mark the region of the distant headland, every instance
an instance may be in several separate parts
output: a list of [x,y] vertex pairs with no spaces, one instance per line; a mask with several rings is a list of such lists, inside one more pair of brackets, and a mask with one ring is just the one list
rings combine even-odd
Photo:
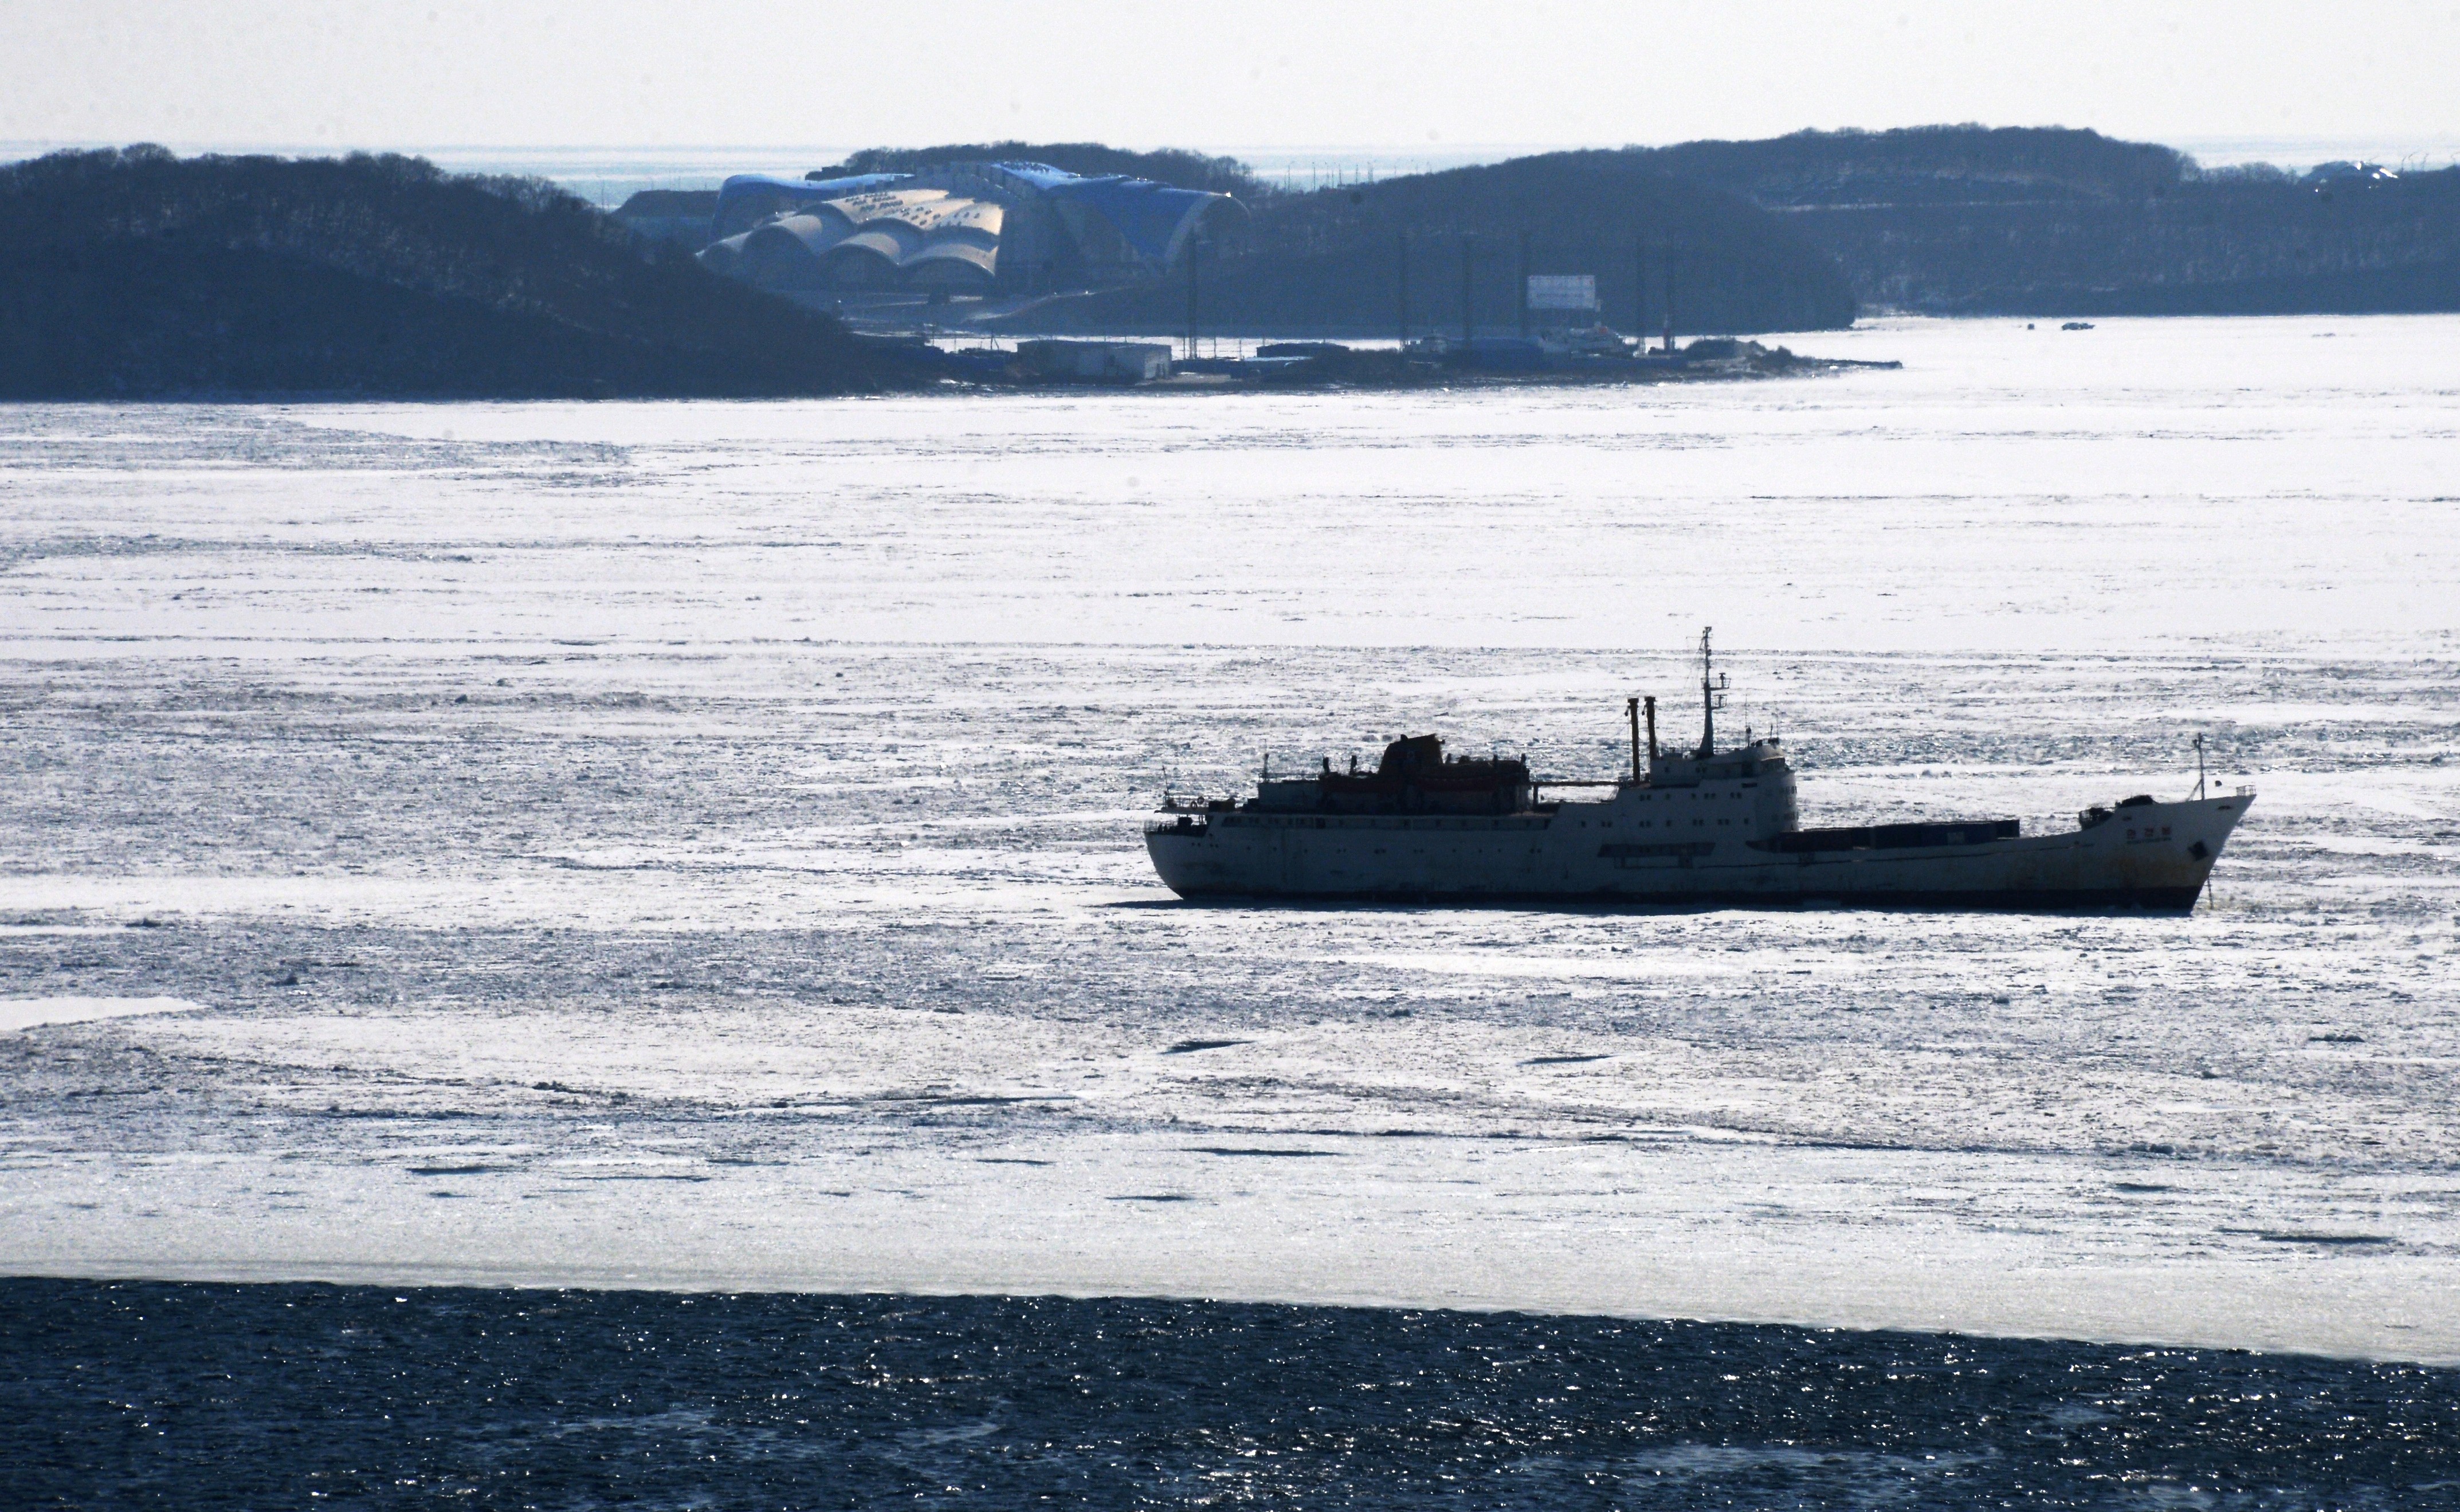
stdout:
[[[1274,187],[1232,158],[1078,143],[999,142],[870,151],[796,174],[737,175],[717,191],[640,193],[610,214],[539,179],[451,176],[415,158],[176,157],[157,147],[67,153],[0,167],[0,397],[366,395],[548,397],[827,395],[943,385],[1129,382],[1403,385],[1434,381],[1636,381],[1803,372],[1830,366],[1737,338],[1843,327],[1873,311],[2042,316],[2460,311],[2460,169],[2401,174],[2369,164],[2206,170],[2174,150],[2070,130],[1941,127],[1556,154],[1299,192]],[[1030,341],[1092,337],[1109,356]],[[1137,339],[1164,338],[1159,368]]]
[[671,245],[645,241],[577,198],[539,181],[448,176],[420,159],[393,157],[290,160],[247,157],[179,158],[156,147],[50,156],[0,169],[0,399],[311,394],[462,397],[744,396],[859,392],[896,380],[838,321],[710,273]]

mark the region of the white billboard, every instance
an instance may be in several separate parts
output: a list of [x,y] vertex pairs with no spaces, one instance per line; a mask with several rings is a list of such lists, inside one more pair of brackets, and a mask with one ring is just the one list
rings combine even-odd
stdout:
[[1595,275],[1530,275],[1527,280],[1527,304],[1532,310],[1592,311],[1599,309]]

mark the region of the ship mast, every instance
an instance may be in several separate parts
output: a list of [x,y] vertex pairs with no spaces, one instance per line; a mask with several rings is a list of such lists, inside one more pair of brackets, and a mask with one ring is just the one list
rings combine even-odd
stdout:
[[1704,627],[1700,644],[1704,706],[1704,735],[1697,755],[1704,759],[1714,756],[1714,714],[1727,683],[1712,674],[1710,640],[1710,627]]

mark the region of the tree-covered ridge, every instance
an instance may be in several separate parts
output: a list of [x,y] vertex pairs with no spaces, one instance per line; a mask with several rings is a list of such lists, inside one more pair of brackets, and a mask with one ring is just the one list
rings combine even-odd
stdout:
[[2063,128],[1992,128],[1968,124],[1862,131],[1805,131],[1760,140],[1697,140],[1661,148],[1625,148],[1623,154],[1656,170],[1733,190],[1768,207],[1864,202],[1876,197],[1893,200],[1984,200],[2159,195],[2196,175],[2192,159],[2167,146],[2119,140],[2092,131]]
[[394,156],[297,160],[265,157],[179,158],[158,147],[59,154],[0,168],[0,390],[12,396],[281,391],[526,395],[821,393],[872,386],[875,366],[836,323],[710,274],[682,254],[640,246],[617,224],[581,200],[538,180],[452,176],[420,159]]
[[887,172],[911,172],[953,162],[1033,161],[1088,177],[1118,175],[1146,178],[1177,187],[1230,195],[1254,204],[1279,193],[1237,158],[1177,149],[1138,151],[1092,143],[1035,143],[1010,140],[990,143],[952,144],[917,148],[869,148],[853,154],[843,161],[810,175],[821,178]]
[[1865,304],[1935,311],[2057,314],[2342,312],[2460,309],[2460,170],[2313,184],[2264,164],[2210,170],[2168,147],[2114,140],[2089,130],[1962,127],[1800,134],[1760,141],[1705,141],[1624,152],[1635,161],[1726,190],[1779,212],[1808,241],[1834,258]]
[[[1623,329],[1662,329],[1669,298],[1682,334],[1812,329],[1849,326],[1856,308],[1853,292],[1831,261],[1785,220],[1724,190],[1683,180],[1622,152],[1580,150],[1282,197],[1258,211],[1239,244],[1204,251],[1197,270],[1197,322],[1201,328],[1268,334],[1394,335],[1405,313],[1415,334],[1462,331],[1465,295],[1471,323],[1483,335],[1517,329],[1524,239],[1529,273],[1594,275],[1605,316]],[[1189,315],[1184,280],[1177,279],[1025,313],[1013,324],[1039,328],[1181,331]]]

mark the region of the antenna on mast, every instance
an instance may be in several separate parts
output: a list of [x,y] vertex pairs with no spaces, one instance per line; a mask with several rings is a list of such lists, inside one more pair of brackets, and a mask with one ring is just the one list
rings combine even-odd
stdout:
[[1728,682],[1726,679],[1712,673],[1710,627],[1704,627],[1700,642],[1704,709],[1704,736],[1697,754],[1704,759],[1715,755],[1714,729],[1714,713],[1722,704]]

